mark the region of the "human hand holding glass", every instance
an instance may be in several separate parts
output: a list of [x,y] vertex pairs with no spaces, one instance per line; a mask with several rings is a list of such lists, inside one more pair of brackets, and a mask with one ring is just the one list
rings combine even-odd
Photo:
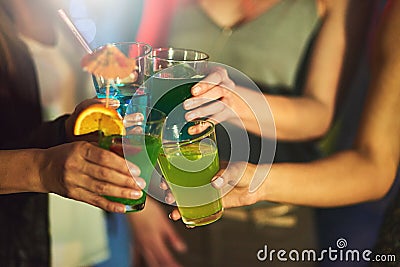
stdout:
[[184,101],[183,105],[184,109],[189,111],[185,115],[186,120],[190,121],[196,119],[206,117],[216,123],[228,120],[235,117],[234,111],[244,111],[240,105],[240,99],[235,92],[236,85],[230,78],[226,69],[220,66],[218,66],[213,68],[207,76],[192,87],[191,90],[192,97]]
[[[34,158],[39,161],[41,181],[46,192],[52,192],[65,197],[85,202],[103,209],[110,212],[125,212],[125,207],[121,204],[110,201],[100,195],[107,195],[126,198],[136,199],[142,196],[141,188],[138,185],[145,186],[144,180],[137,178],[140,171],[136,165],[132,164],[127,165],[123,159],[110,152],[100,148],[93,144],[86,142],[72,142],[43,150],[39,150],[39,155]],[[132,174],[135,174],[134,178],[132,178]]]
[[266,96],[251,79],[241,72],[231,67],[221,64],[213,62],[209,62],[208,70],[209,74],[203,79],[193,86],[191,90],[192,97],[184,101],[183,106],[186,111],[185,118],[188,121],[200,118],[206,118],[216,124],[227,122],[252,133],[272,139],[275,138],[275,126]]

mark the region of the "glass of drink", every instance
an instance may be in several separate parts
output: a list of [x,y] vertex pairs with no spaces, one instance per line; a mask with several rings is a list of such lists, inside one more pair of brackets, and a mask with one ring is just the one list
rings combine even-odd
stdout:
[[[151,46],[147,44],[138,42],[121,42],[119,43],[106,44],[117,47],[127,58],[134,59],[135,63],[130,74],[126,77],[117,77],[113,79],[106,79],[105,77],[98,75],[92,75],[96,93],[98,98],[107,98],[107,90],[109,90],[109,98],[118,100],[121,104],[118,112],[122,115],[126,114],[124,109],[135,94],[138,96],[138,100],[137,104],[148,105],[148,97],[141,86],[143,83],[145,78],[145,74],[144,70],[146,65],[146,61],[152,50]],[[99,64],[103,64],[105,62],[99,62]],[[102,48],[101,46],[94,51]]]
[[[164,177],[170,188],[171,192],[174,196],[183,221],[189,227],[205,225],[220,219],[223,213],[223,209],[220,197],[220,192],[211,185],[211,179],[219,171],[219,161],[214,124],[205,120],[197,120],[181,124],[166,125],[163,131],[163,144],[162,151],[157,159]],[[188,129],[197,129],[197,134],[190,134]]]
[[168,116],[168,120],[174,120],[175,122],[184,121],[184,116],[185,112],[182,103],[191,96],[191,87],[205,77],[207,71],[207,67],[209,56],[203,52],[189,49],[173,48],[154,48],[147,63],[146,76],[152,76],[146,82],[146,86],[151,95],[151,102],[154,107],[164,112]]
[[105,196],[107,199],[124,204],[127,212],[141,211],[145,205],[146,195],[152,174],[160,152],[161,152],[161,138],[163,125],[166,117],[164,113],[155,109],[146,106],[132,105],[126,105],[126,113],[124,119],[124,125],[127,133],[125,136],[117,135],[105,136],[101,134],[99,140],[100,147],[112,151],[138,166],[141,171],[140,175],[146,182],[146,188],[143,189],[143,196],[139,199],[126,199],[109,196]]

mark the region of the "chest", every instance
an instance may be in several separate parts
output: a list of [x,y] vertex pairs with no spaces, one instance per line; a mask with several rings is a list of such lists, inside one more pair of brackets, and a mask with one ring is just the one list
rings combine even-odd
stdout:
[[311,0],[289,1],[282,0],[267,11],[254,19],[234,27],[221,27],[215,23],[203,9],[196,5],[188,6],[177,11],[176,15],[171,28],[169,45],[197,49],[210,54],[210,61],[216,61],[238,69],[258,83],[273,86],[282,86],[290,88],[294,86],[297,71],[312,38],[318,26],[318,19],[315,1]]

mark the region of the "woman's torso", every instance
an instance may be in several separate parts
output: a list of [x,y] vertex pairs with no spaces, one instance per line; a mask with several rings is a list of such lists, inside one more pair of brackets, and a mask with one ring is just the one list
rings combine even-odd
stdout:
[[[295,96],[301,94],[301,87],[302,67],[307,57],[307,53],[314,36],[318,32],[320,19],[316,0],[280,0],[262,14],[251,20],[233,27],[221,27],[216,24],[199,5],[194,2],[182,5],[175,12],[170,31],[168,45],[175,47],[181,47],[190,48],[206,52],[210,55],[210,60],[228,65],[242,72],[254,81],[262,92],[272,94],[291,95]],[[319,152],[314,142],[278,142],[274,161],[278,162],[301,161],[309,161],[319,156]],[[251,153],[249,161],[254,163],[261,162],[267,162],[271,159],[263,158],[259,159],[260,153],[261,139],[254,135],[250,134]],[[218,133],[220,147],[227,147],[226,141],[228,137],[220,129]],[[221,158],[230,156],[228,152]]]
[[266,12],[251,20],[233,27],[220,27],[212,20],[200,6],[193,3],[176,11],[171,28],[168,45],[195,49],[207,52],[210,56],[210,60],[228,65],[241,71],[258,84],[268,87],[283,87],[290,91],[295,87],[295,81],[297,72],[309,43],[318,26],[318,12],[315,0],[282,0],[272,6]]

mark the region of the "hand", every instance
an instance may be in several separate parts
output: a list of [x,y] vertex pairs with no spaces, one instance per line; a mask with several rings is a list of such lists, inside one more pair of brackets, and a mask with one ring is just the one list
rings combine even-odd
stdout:
[[207,117],[214,122],[217,123],[237,117],[238,108],[243,105],[239,96],[234,93],[236,85],[229,77],[226,69],[220,67],[216,67],[213,72],[204,79],[192,87],[192,97],[186,100],[183,104],[185,109],[190,111],[185,114],[186,120],[190,121],[198,118]]
[[[58,146],[43,150],[40,150],[39,163],[40,167],[39,171],[41,180],[46,192],[52,192],[65,197],[85,202],[111,212],[125,212],[125,206],[108,200],[101,195],[106,195],[118,197],[136,199],[140,198],[143,194],[141,190],[145,185],[145,181],[141,178],[137,178],[140,174],[139,168],[135,165],[126,161],[121,157],[112,152],[103,149],[87,142],[75,142]],[[136,178],[131,178],[133,174]]]
[[[212,185],[216,188],[221,190],[223,196],[222,201],[224,208],[230,208],[251,205],[259,201],[259,190],[257,190],[266,176],[262,176],[264,172],[257,169],[257,165],[245,162],[235,162],[229,164],[225,169],[221,169],[214,177],[212,180]],[[261,176],[261,179],[256,178]]]
[[[146,262],[146,266],[156,267],[171,266],[181,266],[174,258],[169,247],[170,244],[175,251],[182,253],[186,251],[186,246],[185,244],[171,226],[171,222],[167,219],[164,213],[156,201],[148,196],[146,202],[146,206],[144,210],[139,213],[135,213],[129,214],[129,219],[132,225],[134,235],[134,239],[136,243],[134,247],[135,251],[135,259],[137,260],[143,257]],[[134,266],[142,266],[139,264],[134,264]]]

